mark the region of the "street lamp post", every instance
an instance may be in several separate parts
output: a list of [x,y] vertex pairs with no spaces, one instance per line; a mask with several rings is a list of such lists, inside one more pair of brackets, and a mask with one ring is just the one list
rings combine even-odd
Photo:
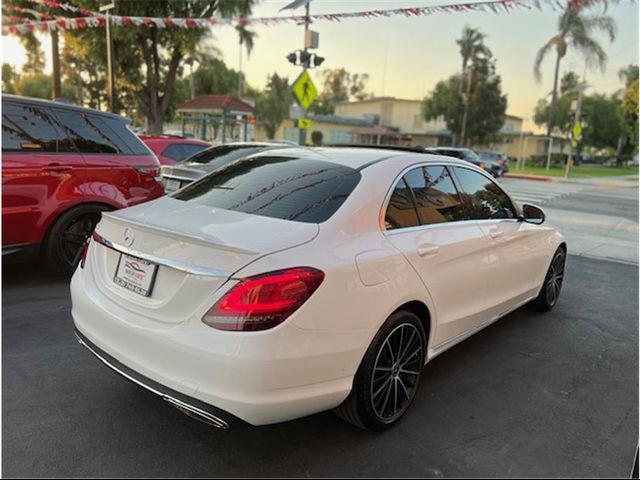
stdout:
[[113,44],[111,32],[110,12],[115,6],[115,0],[110,3],[99,7],[100,12],[106,12],[105,16],[106,18],[106,33],[107,55],[108,83],[109,110],[114,113],[116,112],[115,103],[113,68]]

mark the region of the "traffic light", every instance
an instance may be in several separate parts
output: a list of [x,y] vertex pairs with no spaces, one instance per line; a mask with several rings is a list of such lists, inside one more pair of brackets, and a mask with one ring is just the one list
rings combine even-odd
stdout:
[[299,55],[300,59],[300,63],[303,67],[308,68],[310,65],[310,60],[312,56],[312,54],[305,50],[302,50]]
[[297,52],[292,52],[286,56],[287,60],[294,65],[298,64],[297,63]]
[[312,68],[319,67],[326,59],[317,55],[318,54],[311,53],[306,50],[297,50],[290,53],[285,57],[290,63],[297,66],[301,66],[305,68]]

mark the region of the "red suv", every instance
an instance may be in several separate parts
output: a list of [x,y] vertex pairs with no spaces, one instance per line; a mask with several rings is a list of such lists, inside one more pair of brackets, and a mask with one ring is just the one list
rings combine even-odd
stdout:
[[130,206],[156,198],[164,194],[163,187],[154,179],[159,173],[159,161],[127,126],[128,120],[122,117],[89,109],[41,100],[7,95],[2,95],[2,246],[3,262],[21,260],[42,253],[47,264],[58,272],[69,274],[75,269],[84,243],[101,217],[101,212]]
[[155,153],[162,165],[171,165],[182,161],[203,150],[211,147],[212,145],[204,141],[168,135],[140,135],[140,139]]

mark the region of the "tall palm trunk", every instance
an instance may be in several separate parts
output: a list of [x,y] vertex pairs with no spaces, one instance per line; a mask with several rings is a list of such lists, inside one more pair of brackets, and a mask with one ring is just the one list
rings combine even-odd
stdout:
[[561,52],[557,52],[557,56],[555,68],[554,81],[551,105],[550,104],[549,118],[547,124],[547,137],[550,137],[554,126],[555,114],[557,99],[557,93],[560,61],[562,57],[560,53]]

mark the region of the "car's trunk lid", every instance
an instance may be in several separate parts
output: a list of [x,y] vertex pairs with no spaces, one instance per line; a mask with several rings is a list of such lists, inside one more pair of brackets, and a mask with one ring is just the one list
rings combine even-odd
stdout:
[[[296,222],[196,205],[168,197],[164,197],[153,202],[116,212],[106,213],[96,228],[96,239],[91,265],[102,292],[125,308],[167,323],[177,323],[187,320],[235,272],[249,263],[264,255],[306,243],[317,235],[319,228],[317,224]],[[130,290],[114,281],[120,263],[129,259],[126,255],[158,265],[148,297]]]

